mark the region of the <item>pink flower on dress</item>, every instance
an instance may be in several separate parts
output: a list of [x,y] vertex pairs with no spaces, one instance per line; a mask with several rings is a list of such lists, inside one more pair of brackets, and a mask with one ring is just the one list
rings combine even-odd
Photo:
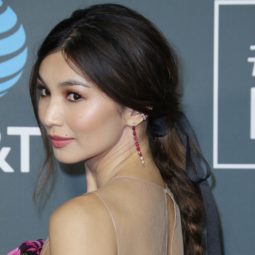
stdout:
[[18,248],[15,249],[7,253],[7,255],[21,255],[20,249]]
[[23,242],[19,247],[13,250],[6,254],[9,255],[40,255],[40,253],[42,249],[44,242],[42,239],[37,239],[39,240],[35,240],[27,241]]

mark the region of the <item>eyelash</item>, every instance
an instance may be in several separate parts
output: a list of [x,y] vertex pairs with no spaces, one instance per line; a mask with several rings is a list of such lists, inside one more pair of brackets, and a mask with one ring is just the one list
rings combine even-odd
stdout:
[[[80,94],[72,91],[68,91],[66,92],[68,101],[73,102],[77,102],[83,97]],[[45,96],[50,95],[50,93],[46,87],[42,85],[37,85],[37,90],[41,91],[40,92],[40,95],[38,96],[43,97],[47,97]],[[71,101],[70,97],[69,99],[70,95],[74,95],[72,96],[74,97],[72,98],[79,97],[73,100],[73,99]],[[46,93],[43,93],[44,92]]]
[[[38,96],[43,97],[47,96],[47,92],[49,95],[49,93],[46,87],[42,85],[40,85],[40,84],[36,86],[37,89],[40,93],[40,95]],[[43,92],[45,89],[46,94],[43,94]]]
[[79,97],[73,100],[67,99],[72,102],[76,102],[80,100],[81,98],[81,97],[78,93],[74,92],[67,92],[68,97],[71,95],[73,95],[73,98],[77,97]]

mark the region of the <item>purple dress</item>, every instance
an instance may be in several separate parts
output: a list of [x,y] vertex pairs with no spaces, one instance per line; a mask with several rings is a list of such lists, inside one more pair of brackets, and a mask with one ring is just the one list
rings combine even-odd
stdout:
[[23,242],[19,247],[7,253],[6,255],[40,255],[40,253],[42,249],[44,242],[44,240],[40,239],[36,240],[32,240]]

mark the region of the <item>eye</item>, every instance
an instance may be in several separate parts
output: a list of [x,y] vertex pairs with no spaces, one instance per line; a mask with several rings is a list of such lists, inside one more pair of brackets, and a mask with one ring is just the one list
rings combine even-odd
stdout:
[[46,88],[42,88],[41,92],[41,96],[44,96],[42,97],[47,96],[47,92]]
[[80,98],[81,100],[81,96],[77,93],[73,92],[68,93],[68,96],[67,97],[69,101],[75,102],[79,100]]
[[41,85],[37,85],[37,90],[41,93],[39,95],[40,97],[44,97],[48,95],[49,93],[49,92],[46,87],[45,87]]

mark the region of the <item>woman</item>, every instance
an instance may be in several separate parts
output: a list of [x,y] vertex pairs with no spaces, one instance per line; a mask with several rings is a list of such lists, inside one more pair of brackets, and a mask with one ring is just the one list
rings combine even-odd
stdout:
[[[47,154],[46,164],[50,165],[52,151],[58,161],[68,164],[83,161],[87,179],[87,193],[68,201],[56,210],[51,217],[49,224],[49,236],[41,252],[42,241],[33,242],[35,254],[53,255],[76,254],[102,254],[106,255],[121,254],[143,255],[148,254],[177,255],[186,254],[199,255],[204,253],[204,244],[202,236],[204,229],[204,212],[202,199],[198,185],[190,179],[187,173],[187,153],[180,121],[183,117],[180,107],[180,96],[177,65],[173,51],[158,30],[143,16],[128,8],[115,4],[102,4],[74,12],[71,17],[60,22],[48,35],[38,52],[38,58],[33,70],[30,87],[30,91],[34,109],[45,143]],[[199,152],[188,138],[186,146],[190,143],[193,153]]]

